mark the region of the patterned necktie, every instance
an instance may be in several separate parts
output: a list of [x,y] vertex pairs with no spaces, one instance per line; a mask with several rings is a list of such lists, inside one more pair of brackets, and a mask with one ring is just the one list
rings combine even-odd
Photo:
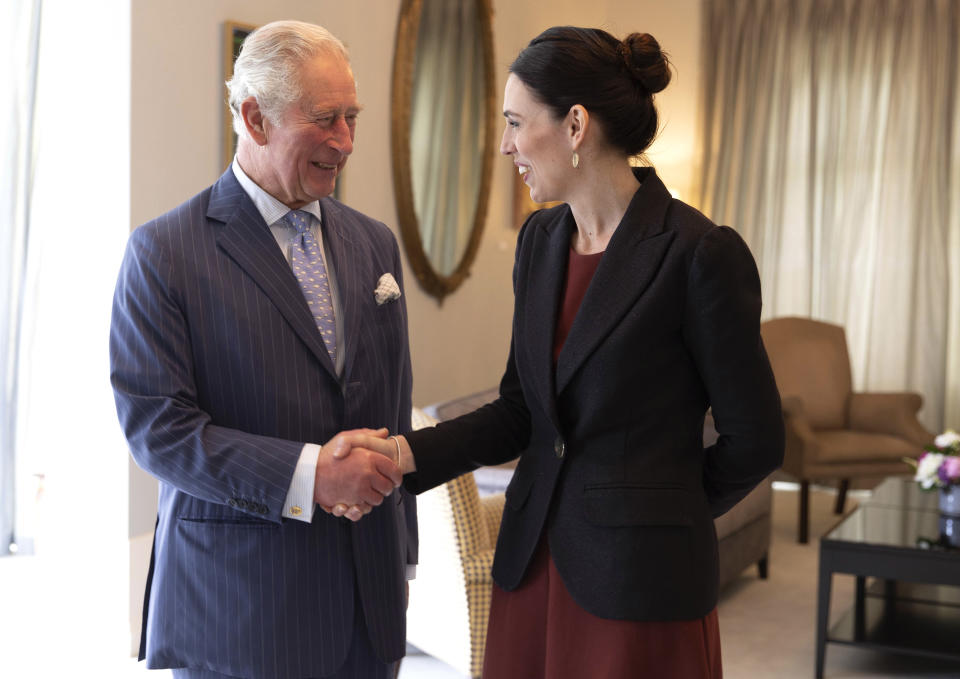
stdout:
[[327,273],[317,240],[310,229],[312,215],[307,211],[292,210],[284,217],[298,232],[292,248],[291,265],[331,358],[335,363],[336,349],[336,336],[335,321]]

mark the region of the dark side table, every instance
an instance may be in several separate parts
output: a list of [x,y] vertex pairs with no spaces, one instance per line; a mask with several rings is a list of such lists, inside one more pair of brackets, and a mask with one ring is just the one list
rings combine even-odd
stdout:
[[[937,492],[922,492],[912,480],[892,477],[877,487],[871,497],[846,517],[820,541],[816,644],[816,679],[823,679],[826,643],[845,644],[954,661],[960,669],[960,550],[941,544]],[[833,573],[852,575],[856,577],[854,606],[828,631],[828,623]]]

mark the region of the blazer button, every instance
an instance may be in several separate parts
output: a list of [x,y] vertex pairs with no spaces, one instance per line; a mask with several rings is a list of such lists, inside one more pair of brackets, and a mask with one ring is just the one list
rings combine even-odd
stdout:
[[236,500],[232,498],[231,498],[227,501],[227,505],[233,508],[236,508],[238,504]]
[[562,459],[565,454],[565,443],[561,437],[557,437],[554,444],[554,451],[558,459]]

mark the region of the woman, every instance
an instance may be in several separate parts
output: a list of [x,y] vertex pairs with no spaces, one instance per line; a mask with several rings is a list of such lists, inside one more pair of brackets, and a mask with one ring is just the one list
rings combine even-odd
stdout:
[[[514,273],[515,303],[512,345],[498,400],[466,416],[397,438],[407,487],[419,493],[469,470],[521,457],[508,489],[493,569],[494,583],[483,675],[489,678],[721,677],[717,608],[717,547],[713,518],[729,509],[782,461],[783,434],[779,397],[759,334],[760,290],[755,263],[741,237],[672,197],[651,168],[631,168],[627,160],[645,150],[658,130],[653,98],[671,79],[667,60],[652,36],[634,33],[621,42],[602,30],[555,26],[534,39],[512,63],[504,97],[505,130],[500,151],[512,157],[535,202],[562,201],[566,204],[532,214],[519,233]],[[710,406],[720,435],[716,445],[703,449],[703,422]]]

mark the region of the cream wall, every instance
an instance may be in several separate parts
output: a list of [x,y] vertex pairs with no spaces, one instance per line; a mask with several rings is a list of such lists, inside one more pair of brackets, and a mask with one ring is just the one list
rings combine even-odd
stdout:
[[[364,109],[342,190],[345,202],[397,230],[389,153],[390,77],[399,0],[357,0],[347,3],[328,0],[169,0],[162,2],[131,0],[131,148],[130,206],[131,228],[172,208],[216,180],[221,172],[222,24],[227,19],[256,25],[286,17],[324,24],[349,46]],[[501,157],[496,161],[486,228],[470,278],[441,306],[420,291],[411,272],[405,277],[414,375],[414,404],[424,405],[497,384],[503,368],[509,343],[512,300],[511,275],[516,231],[512,222],[513,164]],[[669,5],[653,0],[555,0],[550,3],[494,0],[494,31],[498,84],[498,109],[509,63],[531,37],[553,24],[597,25],[621,37],[633,30],[651,32],[671,56],[676,69],[676,79],[658,99],[664,130],[648,154],[669,186],[686,198],[692,193],[700,19],[700,0],[677,0]],[[130,462],[131,631],[135,645],[139,627],[139,603],[155,514],[156,483]]]

